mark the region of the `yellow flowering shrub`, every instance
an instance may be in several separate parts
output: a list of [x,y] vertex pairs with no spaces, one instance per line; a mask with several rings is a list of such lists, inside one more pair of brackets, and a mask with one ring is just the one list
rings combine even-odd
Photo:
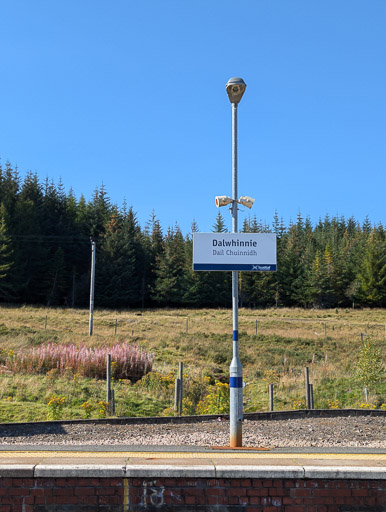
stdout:
[[88,419],[91,417],[92,411],[94,410],[94,406],[89,400],[85,402],[81,405],[81,406],[84,411],[85,415],[85,418]]
[[328,399],[327,402],[328,408],[331,409],[338,409],[339,407],[339,401],[337,400],[332,400]]
[[66,402],[66,397],[64,396],[57,395],[53,394],[48,400],[48,404],[49,412],[47,416],[48,421],[49,420],[57,420],[61,419],[64,406]]
[[230,400],[229,385],[228,383],[223,383],[215,379],[215,385],[209,386],[208,387],[209,390],[207,395],[198,403],[196,410],[198,414],[229,414],[229,404]]

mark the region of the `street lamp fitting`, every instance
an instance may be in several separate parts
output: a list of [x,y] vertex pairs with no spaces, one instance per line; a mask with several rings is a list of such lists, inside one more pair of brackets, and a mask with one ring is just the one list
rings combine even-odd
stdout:
[[243,79],[238,77],[234,77],[229,79],[226,85],[226,89],[229,99],[231,103],[238,104],[242,98],[246,88],[246,84]]

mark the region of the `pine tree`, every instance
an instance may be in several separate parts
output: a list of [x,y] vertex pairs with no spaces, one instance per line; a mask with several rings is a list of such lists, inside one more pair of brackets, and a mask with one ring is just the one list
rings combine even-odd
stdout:
[[221,233],[228,232],[224,219],[220,211],[218,211],[216,218],[216,220],[212,228],[213,233],[214,232]]
[[185,259],[185,255],[184,240],[178,224],[174,229],[169,229],[165,240],[164,251],[157,259],[156,268],[156,278],[153,295],[153,299],[160,305],[175,306],[179,306],[183,304],[183,298],[186,291],[186,279],[185,270],[186,266]]
[[25,178],[14,208],[14,226],[12,235],[15,239],[14,247],[15,273],[14,289],[17,300],[28,303],[40,303],[44,302],[45,296],[45,282],[42,278],[46,269],[46,246],[44,245],[43,238],[44,233],[42,228],[43,204],[43,194],[41,185],[36,174],[28,173]]
[[356,296],[360,303],[366,305],[382,307],[386,304],[386,242],[380,238],[374,229],[370,234],[367,241],[357,276],[358,282],[358,290]]
[[13,265],[12,254],[13,253],[10,239],[8,233],[6,222],[6,217],[7,217],[4,204],[1,202],[0,209],[0,300],[10,300],[12,297],[12,287],[8,279],[9,272]]

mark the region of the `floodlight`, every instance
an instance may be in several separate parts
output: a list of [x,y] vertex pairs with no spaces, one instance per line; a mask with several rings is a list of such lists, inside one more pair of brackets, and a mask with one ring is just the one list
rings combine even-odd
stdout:
[[232,198],[231,198],[227,196],[216,196],[215,199],[216,206],[219,207],[225,206],[232,203],[233,202]]
[[255,201],[256,200],[252,198],[247,196],[241,196],[238,202],[244,206],[249,207],[247,208],[251,209]]

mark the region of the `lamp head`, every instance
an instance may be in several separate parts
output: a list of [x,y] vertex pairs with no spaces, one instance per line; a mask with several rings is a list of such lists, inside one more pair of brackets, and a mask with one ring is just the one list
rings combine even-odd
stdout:
[[215,199],[216,206],[219,207],[225,206],[232,203],[233,202],[232,198],[231,198],[227,196],[216,196]]
[[256,200],[248,196],[241,196],[239,200],[239,203],[248,208],[251,209],[255,201]]
[[230,102],[237,104],[239,103],[246,89],[246,85],[243,79],[238,77],[234,77],[229,79],[226,85],[226,89]]

